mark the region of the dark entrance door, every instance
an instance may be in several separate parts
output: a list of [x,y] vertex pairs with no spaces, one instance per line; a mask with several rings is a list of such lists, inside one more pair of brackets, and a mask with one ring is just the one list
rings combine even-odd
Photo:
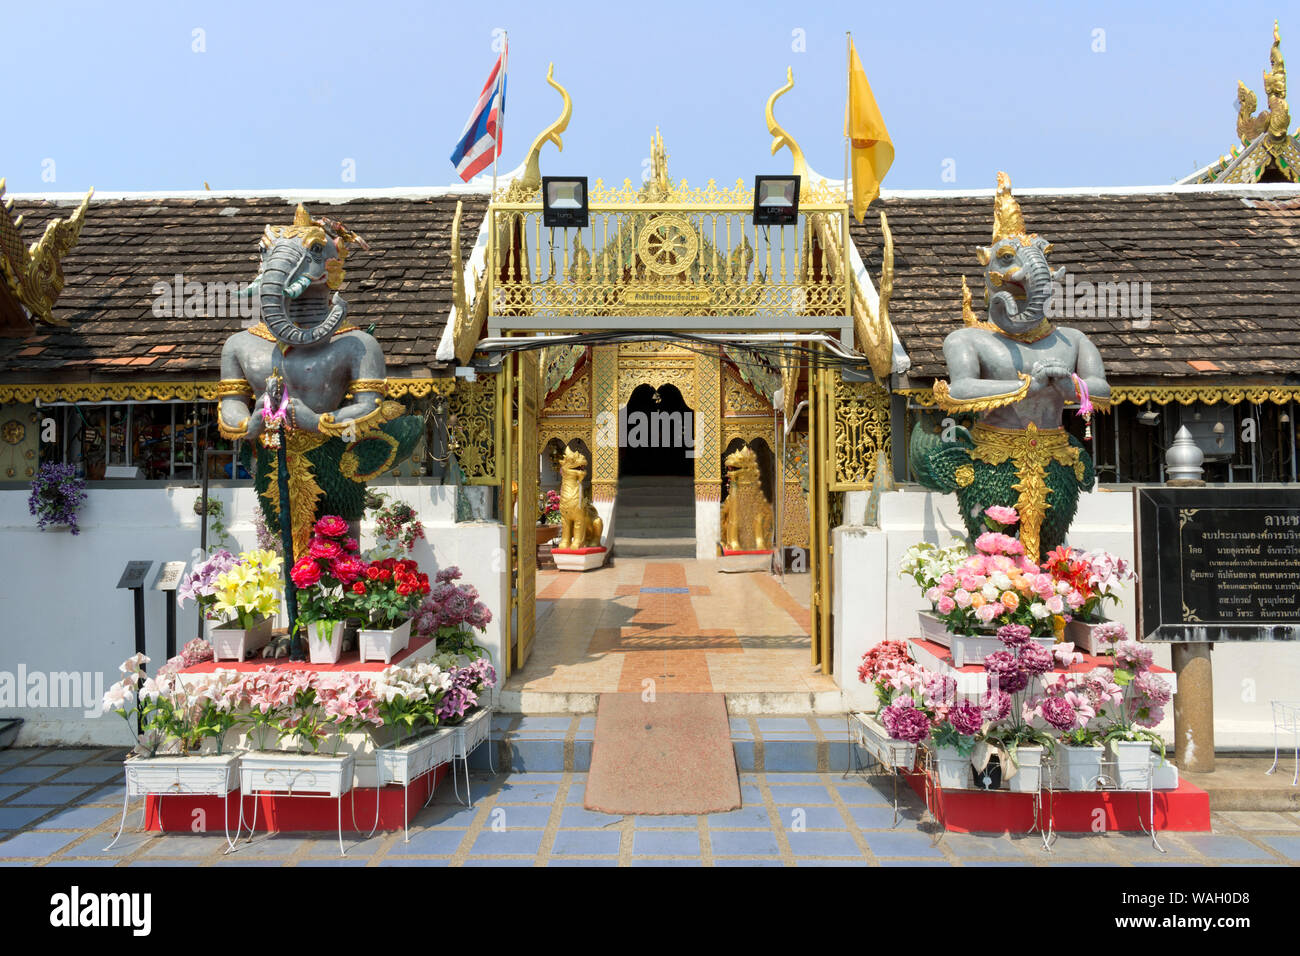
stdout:
[[619,476],[694,476],[694,414],[677,388],[671,385],[664,385],[657,388],[645,383],[635,389],[621,412]]

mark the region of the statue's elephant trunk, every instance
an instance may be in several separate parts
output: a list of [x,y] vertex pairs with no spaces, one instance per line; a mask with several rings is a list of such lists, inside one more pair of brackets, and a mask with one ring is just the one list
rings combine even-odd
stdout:
[[1018,277],[1023,283],[1026,291],[1024,306],[1020,307],[1010,292],[1001,291],[993,295],[990,301],[990,317],[996,322],[1004,318],[1020,324],[1032,324],[1042,320],[1053,293],[1052,281],[1053,277],[1045,255],[1039,248],[1030,247],[1022,251],[1023,264]]
[[277,242],[265,260],[262,272],[258,279],[258,293],[260,297],[261,314],[267,327],[280,342],[294,346],[311,345],[328,339],[342,323],[346,315],[346,306],[338,295],[334,296],[330,311],[321,322],[306,328],[298,326],[289,315],[286,306],[285,298],[299,298],[317,276],[312,276],[313,266],[304,247],[295,241]]

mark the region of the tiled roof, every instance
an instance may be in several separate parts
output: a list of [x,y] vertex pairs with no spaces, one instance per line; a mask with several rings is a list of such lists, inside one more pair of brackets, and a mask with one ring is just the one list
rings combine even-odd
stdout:
[[[1203,187],[1111,194],[1067,191],[1059,195],[1017,194],[1028,230],[1052,241],[1051,267],[1064,266],[1076,282],[1150,282],[1150,327],[1137,327],[1131,318],[1060,317],[1056,322],[1084,330],[1100,348],[1110,378],[1191,378],[1230,375],[1260,378],[1300,372],[1300,189],[1244,195]],[[886,211],[895,244],[895,277],[889,317],[912,362],[911,376],[919,378],[947,376],[941,346],[946,334],[961,326],[961,276],[967,277],[976,313],[983,310],[983,271],[975,256],[975,247],[989,244],[993,215],[991,196],[920,198],[896,195],[874,203],[862,226],[853,223],[852,235],[873,277],[879,275],[881,251],[878,208]]]
[[[209,199],[159,197],[92,200],[78,244],[63,261],[67,284],[55,307],[56,316],[70,322],[69,328],[40,327],[33,337],[0,340],[0,381],[102,380],[119,375],[160,381],[218,378],[220,351],[225,339],[242,325],[239,317],[155,316],[155,282],[173,283],[176,273],[199,283],[251,281],[258,266],[258,241],[266,224],[289,224],[295,203],[284,198],[219,196]],[[350,250],[342,294],[349,306],[349,321],[364,328],[373,322],[393,376],[418,376],[441,365],[434,356],[451,307],[450,234],[457,199],[464,201],[462,254],[467,255],[486,211],[487,195],[428,194],[418,198],[370,198],[306,203],[309,212],[341,221],[368,241],[371,251]],[[23,236],[37,239],[51,218],[70,213],[72,206],[16,197],[14,213],[24,215]]]

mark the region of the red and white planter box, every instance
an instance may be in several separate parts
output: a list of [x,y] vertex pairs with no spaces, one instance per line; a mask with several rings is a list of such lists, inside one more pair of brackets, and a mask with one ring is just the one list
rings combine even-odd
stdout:
[[603,567],[608,554],[608,549],[602,546],[584,548],[553,548],[551,554],[556,566],[557,570],[568,571],[586,571]]
[[718,560],[718,571],[731,573],[740,572],[769,571],[772,563],[773,550],[731,551],[724,549]]
[[1072,620],[1065,625],[1064,640],[1073,643],[1078,650],[1095,655],[1112,654],[1114,646],[1113,642],[1102,642],[1096,639],[1094,635],[1096,630],[1103,625],[1113,624],[1111,621],[1088,622]]
[[360,662],[372,660],[382,660],[386,664],[391,664],[393,656],[408,647],[412,622],[409,618],[398,627],[393,629],[361,629],[358,638]]
[[399,746],[378,748],[374,752],[376,776],[376,786],[381,787],[390,784],[408,786],[421,776],[437,767],[450,762],[455,755],[456,739],[454,728],[440,728],[413,741]]

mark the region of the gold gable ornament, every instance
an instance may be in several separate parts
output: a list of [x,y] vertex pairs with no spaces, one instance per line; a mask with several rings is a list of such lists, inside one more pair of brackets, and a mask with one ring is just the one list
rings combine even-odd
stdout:
[[[94,190],[93,186],[69,218],[58,217],[48,223],[40,239],[25,247],[20,232],[23,216],[12,217],[13,199],[0,205],[0,273],[8,290],[28,314],[40,322],[57,327],[66,327],[68,322],[54,317],[53,308],[66,283],[61,262],[77,243]],[[5,192],[5,180],[0,177],[0,199]]]

